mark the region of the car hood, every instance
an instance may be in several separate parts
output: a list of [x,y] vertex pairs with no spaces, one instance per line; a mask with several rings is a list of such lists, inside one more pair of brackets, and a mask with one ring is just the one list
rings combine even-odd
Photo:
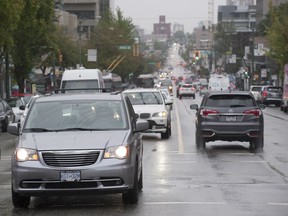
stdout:
[[30,148],[32,149],[36,149],[40,151],[49,150],[67,150],[74,149],[72,150],[95,149],[103,149],[107,147],[113,146],[122,145],[127,138],[129,131],[125,130],[120,131],[113,131],[113,133],[110,131],[74,131],[62,132],[28,133],[23,133],[20,138],[20,144],[19,142],[20,147]]
[[166,107],[164,106],[166,105],[146,105],[148,104],[144,105],[143,104],[141,105],[133,105],[134,111],[136,114],[143,113],[154,113],[163,111],[167,111]]

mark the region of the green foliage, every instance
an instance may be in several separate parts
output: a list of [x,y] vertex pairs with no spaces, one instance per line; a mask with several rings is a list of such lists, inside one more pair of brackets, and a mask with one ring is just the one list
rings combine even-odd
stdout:
[[1,0],[0,3],[0,48],[5,47],[8,49],[13,45],[13,33],[17,27],[20,18],[20,14],[23,7],[23,0]]
[[[121,10],[117,9],[115,15],[110,11],[106,11],[106,12],[99,22],[95,29],[91,34],[91,38],[90,42],[87,47],[90,47],[90,49],[97,49],[97,64],[98,68],[102,70],[106,70],[117,57],[120,56],[124,57],[123,61],[120,62],[115,68],[114,72],[120,75],[124,79],[128,77],[130,73],[145,68],[144,63],[145,63],[141,56],[134,58],[132,48],[134,43],[135,33],[134,29],[135,27],[132,22],[131,18],[125,18]],[[131,47],[131,49],[122,50],[118,47],[122,45],[126,45]]]
[[284,65],[288,63],[288,15],[287,17],[288,11],[288,3],[284,3],[286,4],[282,4],[278,7],[272,7],[270,4],[270,19],[271,25],[268,29],[267,33],[267,37],[269,42],[270,48],[270,56],[276,60],[281,66],[282,69]]
[[17,82],[19,86],[19,91],[22,92],[24,91],[24,80],[29,77],[29,74],[35,65],[36,65],[41,61],[41,57],[45,54],[50,50],[54,48],[51,39],[51,34],[54,30],[54,0],[25,0],[23,9],[21,11],[20,15],[20,19],[16,28],[13,33],[14,45],[11,51],[11,53],[14,65],[14,74]]

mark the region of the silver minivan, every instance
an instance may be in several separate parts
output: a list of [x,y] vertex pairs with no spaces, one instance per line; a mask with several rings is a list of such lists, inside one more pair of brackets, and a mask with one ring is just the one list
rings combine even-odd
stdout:
[[[129,99],[124,95],[120,94],[98,93],[74,94],[63,94],[40,97],[34,102],[28,111],[24,124],[19,133],[19,139],[12,157],[12,200],[15,208],[25,208],[29,206],[31,196],[52,195],[72,195],[106,193],[122,193],[122,199],[124,203],[138,203],[138,191],[143,188],[142,165],[143,145],[141,132],[148,129],[148,121],[138,120]],[[9,124],[8,133],[18,135],[18,124]]]

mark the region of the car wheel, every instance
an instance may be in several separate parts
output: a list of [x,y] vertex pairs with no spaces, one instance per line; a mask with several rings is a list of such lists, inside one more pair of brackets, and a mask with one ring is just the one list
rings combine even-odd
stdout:
[[[161,139],[168,139],[169,137],[169,133],[170,135],[169,130],[169,126],[167,126],[166,131],[163,133],[161,133]],[[171,127],[170,126],[170,128],[171,128]]]
[[30,204],[30,197],[28,196],[23,196],[13,191],[13,188],[12,190],[12,202],[14,207],[17,208],[28,208],[28,207]]
[[253,153],[259,152],[263,151],[264,145],[264,136],[263,134],[261,135],[257,138],[252,141],[250,141],[250,151]]
[[179,95],[179,99],[181,100],[182,98],[183,97]]
[[129,189],[127,193],[122,193],[122,200],[124,204],[134,204],[138,203],[139,196],[138,198],[139,193],[139,189],[138,174],[138,164],[137,162],[135,166],[134,181],[134,185],[132,189]]
[[138,189],[141,190],[143,189],[143,170],[141,166],[140,180],[139,178],[138,185]]
[[8,125],[9,123],[8,118],[5,118],[2,122],[2,132],[7,132]]
[[193,95],[193,99],[195,99],[195,95]]
[[201,135],[197,134],[196,134],[195,138],[196,136],[196,144],[197,150],[201,151],[205,150],[206,147],[206,143]]

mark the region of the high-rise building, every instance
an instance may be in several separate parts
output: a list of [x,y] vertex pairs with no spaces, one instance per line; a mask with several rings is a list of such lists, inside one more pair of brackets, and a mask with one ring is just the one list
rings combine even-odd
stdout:
[[114,0],[62,0],[63,8],[63,10],[76,15],[78,19],[78,32],[85,35],[86,35],[89,39],[91,30],[96,26],[99,20],[104,15],[105,11],[109,10],[114,11]]
[[155,23],[154,26],[153,34],[163,34],[167,35],[168,38],[171,38],[171,23],[166,23],[166,17],[162,15],[159,18],[159,23]]

